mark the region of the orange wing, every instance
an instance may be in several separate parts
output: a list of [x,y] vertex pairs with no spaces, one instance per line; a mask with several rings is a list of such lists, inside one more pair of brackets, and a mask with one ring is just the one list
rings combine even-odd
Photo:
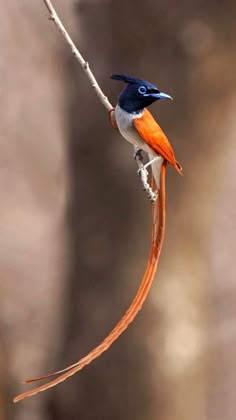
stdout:
[[160,155],[167,161],[182,175],[182,168],[180,164],[176,161],[175,157],[174,152],[167,138],[162,130],[150,113],[147,109],[145,109],[141,118],[137,118],[133,120],[134,125],[140,136],[151,149],[155,155],[158,154]]

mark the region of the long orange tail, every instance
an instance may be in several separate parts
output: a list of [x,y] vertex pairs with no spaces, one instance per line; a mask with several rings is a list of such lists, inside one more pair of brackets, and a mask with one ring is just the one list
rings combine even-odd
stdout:
[[145,301],[153,281],[156,271],[162,246],[165,232],[165,183],[166,161],[163,162],[161,172],[161,179],[159,196],[152,208],[152,236],[151,249],[147,267],[140,286],[136,295],[129,308],[121,319],[106,338],[95,348],[77,362],[71,365],[66,368],[50,374],[36,378],[27,380],[24,382],[32,382],[48,378],[61,373],[66,372],[66,373],[47,383],[34,389],[21,394],[14,398],[14,402],[18,402],[23,399],[39,393],[57,385],[76,373],[97,358],[110,347],[127,328],[129,324],[133,321]]

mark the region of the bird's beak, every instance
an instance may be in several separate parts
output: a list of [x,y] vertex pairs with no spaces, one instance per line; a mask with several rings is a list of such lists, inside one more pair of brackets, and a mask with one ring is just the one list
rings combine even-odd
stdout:
[[169,95],[161,92],[159,93],[153,93],[152,96],[157,99],[169,99],[173,101],[173,98]]

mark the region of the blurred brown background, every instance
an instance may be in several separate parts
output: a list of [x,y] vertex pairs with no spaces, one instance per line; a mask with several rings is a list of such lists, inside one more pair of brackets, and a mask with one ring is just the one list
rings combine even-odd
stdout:
[[236,154],[235,1],[167,0],[134,1],[130,0],[54,0],[54,5],[73,38],[90,64],[103,89],[114,105],[122,85],[109,79],[110,74],[121,72],[150,80],[175,98],[174,103],[161,102],[153,106],[152,110],[169,137],[185,172],[182,179],[170,168],[167,179],[167,232],[158,272],[149,299],[134,324],[106,354],[80,373],[60,386],[16,405],[11,404],[13,396],[27,388],[19,380],[66,366],[85,354],[105,336],[125,311],[137,289],[145,268],[150,243],[150,208],[137,177],[132,148],[110,129],[106,113],[65,43],[48,17],[43,1],[15,0],[8,2],[1,0],[0,29],[0,94],[1,100],[0,123],[0,358],[0,420],[7,420],[127,420],[235,420],[236,404],[236,317],[235,240],[236,218]]

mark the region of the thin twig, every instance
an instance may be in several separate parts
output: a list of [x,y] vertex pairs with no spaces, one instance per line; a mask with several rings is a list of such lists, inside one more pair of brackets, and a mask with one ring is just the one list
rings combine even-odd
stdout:
[[89,62],[85,61],[83,57],[77,48],[63,25],[56,12],[50,0],[43,0],[50,14],[50,20],[52,20],[66,41],[69,45],[71,49],[73,54],[81,66],[88,78],[91,84],[103,105],[106,107],[107,111],[109,111],[113,108],[107,97],[105,96],[97,82],[97,81],[90,69]]
[[[107,97],[103,92],[100,87],[93,73],[90,68],[88,61],[85,60],[72,40],[61,21],[56,12],[50,0],[43,0],[44,3],[48,10],[50,15],[49,19],[53,21],[60,32],[71,49],[73,54],[81,66],[83,70],[87,76],[90,82],[101,102],[109,113],[113,108]],[[147,178],[148,173],[144,169],[139,156],[135,154],[135,158],[137,162],[140,171],[139,172],[140,177],[144,190],[147,194],[149,199],[153,202],[156,200],[156,194],[152,190],[148,183]]]

